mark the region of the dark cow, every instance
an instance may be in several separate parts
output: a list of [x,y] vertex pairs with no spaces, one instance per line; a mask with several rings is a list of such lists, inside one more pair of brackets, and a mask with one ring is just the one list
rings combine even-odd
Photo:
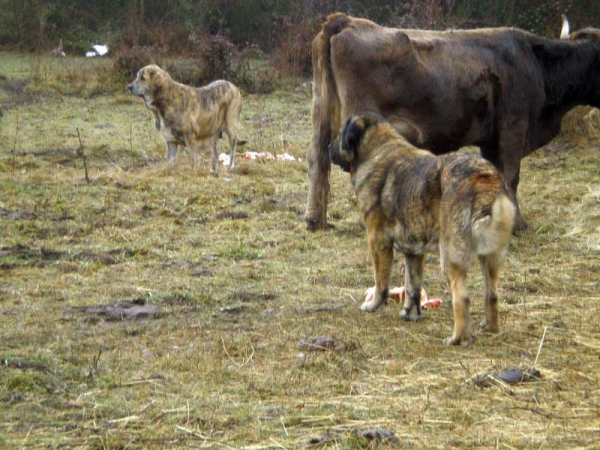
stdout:
[[[342,119],[367,110],[382,115],[414,145],[441,154],[469,145],[479,146],[482,155],[502,172],[509,185],[510,195],[515,204],[521,159],[559,134],[563,114],[578,105],[600,106],[600,44],[587,40],[567,41],[546,39],[515,28],[502,28],[443,32],[386,28],[369,21],[338,13],[329,16],[313,42],[312,54],[313,72],[313,89],[312,110],[313,134],[309,155],[309,189],[305,219],[310,230],[326,228],[330,164],[328,146],[339,135]],[[525,223],[518,211],[516,228],[525,228]]]
[[569,23],[567,17],[563,13],[562,18],[562,28],[561,30],[560,39],[567,40],[578,40],[585,39],[600,42],[600,29],[591,27],[587,27],[570,33],[570,28]]

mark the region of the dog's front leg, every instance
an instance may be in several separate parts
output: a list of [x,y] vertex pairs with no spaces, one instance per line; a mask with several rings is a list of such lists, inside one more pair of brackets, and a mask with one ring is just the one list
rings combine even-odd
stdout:
[[159,114],[154,111],[152,111],[152,115],[153,113],[155,127],[157,131],[160,131],[161,127],[161,122]]
[[424,255],[405,254],[405,297],[403,310],[401,311],[400,316],[405,320],[419,321],[422,317],[420,304],[424,262]]
[[391,240],[385,238],[382,230],[375,228],[371,228],[367,223],[368,235],[368,244],[370,253],[373,261],[375,280],[375,292],[372,299],[363,303],[361,307],[361,311],[366,312],[372,312],[376,310],[383,304],[387,303],[389,288],[389,282],[393,260],[393,248]]
[[199,158],[200,152],[204,150],[205,146],[206,146],[204,140],[194,140],[191,142],[186,142],[192,161],[192,168],[195,169],[199,166]]
[[[211,161],[211,172],[213,175],[217,175],[217,172],[218,156],[219,158],[217,145],[219,137],[219,133],[218,133],[211,137],[212,156]],[[230,165],[232,163],[231,159],[230,161]]]
[[177,154],[178,146],[179,145],[174,142],[167,142],[166,147],[166,158],[168,162],[173,162],[176,158]]

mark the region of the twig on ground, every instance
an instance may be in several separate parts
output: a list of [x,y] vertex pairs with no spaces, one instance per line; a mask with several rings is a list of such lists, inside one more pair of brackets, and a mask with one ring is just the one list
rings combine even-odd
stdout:
[[140,417],[135,415],[131,415],[133,416],[129,416],[118,419],[111,419],[107,420],[107,423],[112,424],[123,423],[127,423],[131,421],[135,421],[140,420]]
[[77,155],[81,157],[84,165],[85,177],[86,182],[89,183],[90,181],[88,175],[87,164],[85,155],[79,130],[77,127],[76,129],[79,141],[79,147],[77,151]]
[[536,358],[534,362],[533,367],[536,367],[544,342],[548,326],[547,328],[547,325],[544,329],[544,331],[540,344],[536,357]]
[[177,425],[176,424],[176,429],[185,433],[199,438],[204,440],[206,442],[214,442],[220,445],[224,448],[233,449],[235,449],[235,447],[230,446],[223,442],[205,435],[198,431],[191,430],[181,426]]
[[101,355],[102,354],[102,350],[100,348],[97,355],[93,356],[92,361],[92,363],[89,370],[88,377],[93,379],[94,375],[98,372],[98,366]]
[[15,136],[12,150],[11,155],[11,178],[14,174],[15,164],[15,158],[16,148],[18,140],[18,135],[20,127],[19,124],[19,108],[15,106]]

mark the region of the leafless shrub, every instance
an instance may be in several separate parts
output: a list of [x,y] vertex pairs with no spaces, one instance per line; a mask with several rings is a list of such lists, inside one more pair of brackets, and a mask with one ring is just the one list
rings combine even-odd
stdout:
[[281,44],[272,52],[271,57],[272,64],[282,73],[286,75],[297,76],[308,76],[312,73],[311,46],[312,40],[318,31],[318,26],[314,23],[308,20],[299,18],[298,15],[282,17],[278,32],[281,37]]
[[113,71],[118,74],[128,77],[132,77],[143,67],[148,64],[154,63],[158,63],[158,55],[160,54],[155,47],[145,46],[140,46],[136,47],[121,47],[114,52],[113,61]]

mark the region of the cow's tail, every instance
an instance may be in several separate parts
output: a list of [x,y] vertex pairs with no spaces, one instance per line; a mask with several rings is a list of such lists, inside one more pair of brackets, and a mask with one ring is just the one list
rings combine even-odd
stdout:
[[319,69],[315,75],[320,75],[320,83],[322,106],[322,113],[326,115],[324,122],[329,125],[331,135],[330,138],[335,138],[339,134],[341,126],[341,106],[332,65],[331,48],[331,38],[349,26],[351,19],[346,15],[342,13],[337,13],[328,16],[322,27],[322,31],[319,36],[317,44],[318,48],[313,49],[313,68],[315,63]]
[[490,215],[476,221],[473,225],[473,234],[477,242],[477,255],[486,255],[496,253],[503,253],[507,247],[509,241],[511,237],[515,222],[516,212],[516,206],[506,194],[501,192],[495,200],[492,206]]
[[331,53],[331,38],[340,32],[350,24],[351,19],[344,14],[338,13],[328,16],[320,32],[313,41],[312,48],[313,81],[312,92],[312,116],[313,132],[310,149],[308,154],[309,172],[309,188],[307,205],[305,217],[309,229],[313,230],[326,228],[327,224],[326,216],[329,193],[329,175],[331,164],[329,153],[329,145],[339,134],[341,126],[341,105],[332,66]]

